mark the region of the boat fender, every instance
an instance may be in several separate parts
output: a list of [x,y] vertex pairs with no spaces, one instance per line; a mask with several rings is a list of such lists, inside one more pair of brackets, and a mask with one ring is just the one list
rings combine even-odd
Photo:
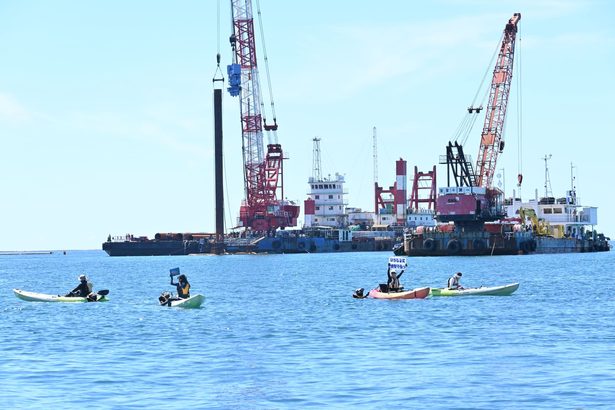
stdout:
[[535,252],[537,248],[537,244],[536,240],[532,239],[533,240],[529,241],[529,250],[533,252]]
[[522,241],[519,246],[520,250],[524,252],[525,253],[529,253],[530,249],[530,245],[529,241]]
[[336,251],[340,249],[340,245],[337,243],[335,243],[333,247]]
[[448,250],[450,254],[456,254],[461,251],[462,247],[460,242],[456,239],[453,239],[449,241],[447,245],[447,250]]
[[436,248],[436,243],[433,238],[428,238],[423,242],[423,246],[425,250],[430,251],[434,251]]
[[310,252],[315,252],[317,249],[316,245],[314,244],[313,243],[310,247]]

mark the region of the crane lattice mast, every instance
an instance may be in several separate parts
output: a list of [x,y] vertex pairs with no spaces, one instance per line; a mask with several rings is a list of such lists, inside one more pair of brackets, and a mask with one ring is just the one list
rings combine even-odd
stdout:
[[513,69],[514,52],[517,29],[517,24],[521,18],[521,13],[515,13],[506,26],[504,30],[501,46],[493,74],[489,98],[476,167],[477,171],[477,186],[491,188],[498,155],[504,149],[503,131],[504,127]]
[[[242,131],[242,141],[245,189],[245,200],[241,207],[240,218],[241,225],[257,231],[263,231],[283,226],[294,226],[295,210],[298,215],[298,209],[290,208],[276,198],[279,189],[283,199],[283,181],[282,170],[283,154],[281,145],[276,142],[267,146],[267,153],[264,153],[262,104],[256,52],[254,24],[251,0],[231,0],[233,29],[230,40],[233,51],[233,64],[228,66],[229,84],[228,90],[232,96],[239,96]],[[274,125],[264,124],[264,130],[276,132],[278,123],[274,120]]]

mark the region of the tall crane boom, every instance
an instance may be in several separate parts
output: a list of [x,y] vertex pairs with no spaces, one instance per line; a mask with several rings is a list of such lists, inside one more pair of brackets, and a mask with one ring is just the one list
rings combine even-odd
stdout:
[[[265,154],[263,138],[263,117],[261,113],[262,102],[256,52],[254,25],[251,0],[231,0],[233,31],[230,40],[233,51],[233,64],[228,66],[229,84],[228,91],[233,96],[238,96],[240,100],[240,107],[245,190],[245,198],[240,210],[240,225],[258,231],[265,231],[279,227],[294,226],[299,212],[299,207],[277,199],[279,190],[283,199],[283,174],[282,170],[283,154],[281,146],[275,139],[273,144],[267,145],[267,153]],[[274,118],[274,125],[265,125],[265,130],[275,132],[278,128]]]
[[496,169],[497,157],[504,147],[503,132],[512,76],[515,44],[518,23],[521,18],[521,13],[515,13],[509,20],[504,30],[503,37],[493,75],[486,114],[476,166],[477,172],[476,185],[480,187],[491,188],[494,173]]
[[[245,189],[246,201],[250,203],[254,202],[252,197],[258,191],[260,172],[264,158],[260,89],[254,32],[254,27],[251,0],[232,0],[233,32],[230,39],[234,54],[234,67],[238,68],[239,80],[239,87],[232,89],[233,85],[232,80],[229,89],[230,95],[239,96],[240,102],[240,110],[242,129],[242,143],[244,167]],[[229,77],[234,74],[229,73]]]

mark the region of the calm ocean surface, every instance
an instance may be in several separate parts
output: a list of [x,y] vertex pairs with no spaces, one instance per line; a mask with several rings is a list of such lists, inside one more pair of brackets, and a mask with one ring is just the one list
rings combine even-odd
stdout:
[[[615,252],[595,254],[512,256],[468,258],[413,258],[401,282],[407,287],[443,285],[452,273],[462,270],[464,286],[496,285],[520,281],[520,289],[510,297],[436,298],[404,301],[356,300],[350,296],[356,287],[370,288],[385,280],[389,253],[151,257],[111,258],[101,251],[73,251],[63,255],[0,256],[0,397],[4,408],[217,408],[224,409],[341,408],[498,408],[615,408]],[[86,273],[97,289],[110,289],[109,303],[69,304],[23,302],[13,295],[12,288],[58,294],[74,288],[79,273]],[[157,306],[157,298],[162,290],[171,290],[168,272],[178,266],[192,284],[192,292],[207,295],[202,309],[185,310]]]

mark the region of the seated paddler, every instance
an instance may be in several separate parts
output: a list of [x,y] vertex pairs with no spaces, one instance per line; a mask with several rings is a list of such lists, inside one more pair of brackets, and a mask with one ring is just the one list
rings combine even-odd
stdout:
[[171,285],[176,286],[177,292],[178,297],[182,299],[186,299],[190,297],[190,285],[185,275],[181,273],[178,277],[178,281],[176,284],[174,281],[173,275],[171,275]]
[[80,282],[75,288],[66,295],[66,297],[87,297],[91,293],[92,289],[92,285],[88,281],[86,275],[82,274],[78,278]]
[[402,275],[404,273],[403,269],[398,275],[397,270],[388,268],[388,291],[391,292],[397,292],[403,289],[403,286],[401,286],[399,279]]

